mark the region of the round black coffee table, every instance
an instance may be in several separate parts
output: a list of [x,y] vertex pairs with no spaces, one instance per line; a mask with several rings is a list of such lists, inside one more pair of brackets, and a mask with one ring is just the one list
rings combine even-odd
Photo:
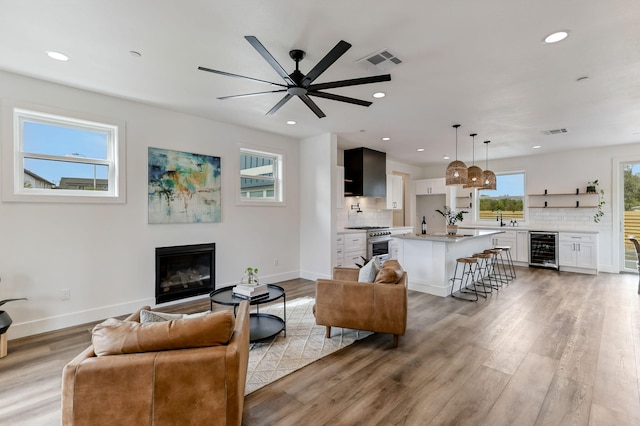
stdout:
[[[249,301],[251,305],[256,305],[256,313],[250,313],[250,342],[260,341],[276,335],[283,330],[286,338],[286,295],[285,291],[282,287],[268,283],[267,287],[269,291],[268,295],[253,299],[247,299],[233,295],[233,287],[226,287],[215,290],[210,293],[210,308],[213,309],[213,303],[234,307],[234,313],[241,302],[245,300]],[[259,310],[260,305],[280,299],[283,298],[283,308],[284,318],[272,314],[260,313]]]

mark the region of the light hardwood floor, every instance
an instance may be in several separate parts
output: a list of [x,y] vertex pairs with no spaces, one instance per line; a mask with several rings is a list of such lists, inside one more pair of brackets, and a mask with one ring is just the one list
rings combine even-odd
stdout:
[[[397,349],[392,349],[392,336],[375,334],[246,396],[243,425],[464,425],[640,425],[640,297],[637,293],[638,276],[623,274],[580,275],[541,269],[517,268],[518,278],[499,292],[477,302],[468,302],[410,292],[408,330]],[[59,425],[61,371],[63,366],[90,343],[90,324],[10,341],[8,357],[0,360],[0,425]],[[314,294],[313,281],[293,280],[281,284],[286,288],[288,300]],[[173,311],[194,312],[209,308],[208,301],[172,306]]]

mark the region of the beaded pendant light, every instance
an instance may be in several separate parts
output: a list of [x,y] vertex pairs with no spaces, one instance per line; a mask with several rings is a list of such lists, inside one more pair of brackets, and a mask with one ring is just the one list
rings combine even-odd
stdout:
[[468,172],[467,183],[463,188],[480,188],[483,186],[483,182],[482,178],[483,176],[483,172],[481,168],[475,165],[475,139],[476,133],[469,134],[473,139],[473,161],[472,166],[468,168]]
[[481,189],[492,190],[497,190],[497,181],[496,176],[494,172],[488,169],[488,148],[490,141],[488,140],[484,142],[486,149],[486,160],[485,169],[483,173],[483,177],[482,178],[483,184]]
[[459,124],[452,125],[456,130],[456,160],[452,162],[447,166],[445,180],[446,185],[464,186],[467,182],[467,176],[468,176],[466,164],[462,161],[458,161],[457,154],[457,149],[458,145],[457,140],[457,131],[460,126]]

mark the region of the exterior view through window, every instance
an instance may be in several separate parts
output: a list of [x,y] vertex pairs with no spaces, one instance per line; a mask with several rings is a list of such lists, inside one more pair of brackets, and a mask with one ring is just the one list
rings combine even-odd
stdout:
[[512,220],[521,221],[525,220],[524,213],[524,173],[519,173],[501,174],[497,174],[496,190],[478,190],[478,204],[479,208],[478,215],[478,220],[488,220],[499,221],[501,215],[503,221],[508,222]]
[[627,238],[632,235],[640,239],[640,163],[624,164],[623,174],[624,196],[624,258],[624,268],[627,270],[637,270],[636,263],[638,259],[633,243]]
[[253,201],[273,201],[277,202],[282,201],[281,188],[281,170],[282,156],[275,154],[244,149],[240,150],[240,181],[241,185],[240,194],[242,200]]
[[20,129],[17,133],[19,150],[16,154],[22,167],[18,171],[17,192],[27,194],[54,195],[87,195],[88,191],[99,192],[104,196],[114,195],[115,179],[115,148],[117,127],[110,125],[81,121],[70,118],[48,115],[30,111],[18,110],[15,116]]

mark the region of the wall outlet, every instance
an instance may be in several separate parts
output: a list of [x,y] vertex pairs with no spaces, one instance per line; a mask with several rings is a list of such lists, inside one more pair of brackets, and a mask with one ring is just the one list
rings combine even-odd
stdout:
[[279,260],[276,258],[274,258],[273,263],[274,267],[277,267],[279,264]]
[[69,300],[70,298],[70,289],[66,288],[68,289],[61,289],[61,300]]

